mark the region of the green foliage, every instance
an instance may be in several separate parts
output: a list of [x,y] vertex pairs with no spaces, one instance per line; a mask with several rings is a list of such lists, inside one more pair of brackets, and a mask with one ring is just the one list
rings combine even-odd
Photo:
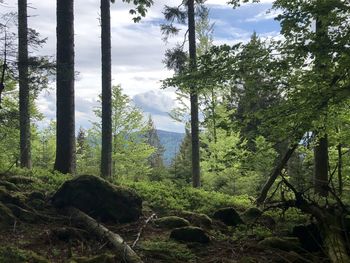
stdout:
[[[112,144],[113,150],[112,155],[113,169],[112,174],[117,178],[131,178],[134,180],[146,179],[151,172],[151,168],[148,162],[150,156],[154,153],[155,149],[147,143],[146,132],[149,130],[147,124],[144,120],[141,110],[134,106],[127,95],[123,94],[120,86],[114,86],[112,90],[112,132],[113,140]],[[83,160],[83,164],[82,167],[91,167],[91,163],[96,164],[93,166],[97,169],[99,161],[99,153],[97,153],[100,147],[101,129],[101,122],[97,123],[93,123],[94,127],[88,131],[88,139],[91,147],[94,154],[86,153],[96,160],[94,161],[87,157],[85,164]],[[94,111],[97,117],[101,118],[101,109],[99,107]]]
[[173,241],[169,240],[165,241],[160,239],[158,240],[151,240],[143,241],[140,246],[143,252],[147,254],[157,255],[157,258],[161,258],[167,262],[197,262],[196,257],[186,245]]
[[184,211],[184,210],[210,214],[219,208],[234,206],[243,209],[251,206],[250,201],[247,195],[237,196],[232,196],[217,192],[211,191],[207,191],[200,189],[195,189],[191,187],[182,187],[180,188],[176,185],[170,182],[136,182],[124,181],[121,183],[136,190],[136,191],[151,207],[157,211],[164,212],[173,210]]

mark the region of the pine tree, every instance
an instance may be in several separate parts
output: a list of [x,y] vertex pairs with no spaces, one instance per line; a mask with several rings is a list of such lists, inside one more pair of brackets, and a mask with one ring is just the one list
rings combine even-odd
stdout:
[[56,157],[54,169],[62,173],[75,173],[75,115],[74,92],[74,73],[75,75],[74,66],[74,0],[57,0],[57,72],[57,76],[56,80],[57,84],[56,90],[57,96],[57,124]]
[[185,136],[181,144],[178,152],[172,161],[172,162],[171,166],[169,170],[170,175],[169,175],[171,180],[182,185],[187,185],[191,183],[192,179],[191,175],[192,173],[192,160],[191,139],[192,137],[190,131],[186,127],[186,131]]
[[149,165],[153,168],[164,168],[163,157],[164,152],[165,150],[160,141],[158,134],[151,116],[149,116],[148,123],[148,125],[146,135],[147,143],[156,149],[154,153],[148,158]]

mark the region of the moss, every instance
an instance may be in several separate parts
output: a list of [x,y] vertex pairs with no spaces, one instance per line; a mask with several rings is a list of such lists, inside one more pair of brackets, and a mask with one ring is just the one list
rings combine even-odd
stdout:
[[92,257],[80,257],[74,258],[70,260],[70,263],[113,263],[120,262],[115,255],[107,254],[101,254],[103,255],[99,255]]
[[192,224],[199,227],[210,228],[212,225],[212,219],[208,216],[204,214],[199,213],[195,213],[187,211],[183,211],[178,214],[183,217],[189,221]]
[[163,228],[172,229],[181,227],[188,226],[190,225],[189,221],[183,218],[175,216],[166,216],[168,217],[163,217],[155,220],[154,222],[158,227]]
[[0,247],[0,262],[3,263],[49,263],[49,261],[42,257],[31,251],[22,250],[17,248],[11,247]]
[[164,262],[171,262],[175,263],[176,262],[180,263],[185,262],[197,262],[196,257],[186,245],[169,240],[168,241],[156,240],[150,240],[144,241],[140,244],[140,249],[142,250],[142,254],[145,254],[145,258],[149,256],[153,258],[158,258],[164,260]]

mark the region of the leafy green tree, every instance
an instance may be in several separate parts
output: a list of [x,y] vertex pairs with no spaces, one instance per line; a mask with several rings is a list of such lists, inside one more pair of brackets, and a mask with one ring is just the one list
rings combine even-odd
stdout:
[[[148,163],[148,158],[152,155],[155,150],[153,147],[148,144],[145,136],[147,129],[147,123],[144,121],[142,112],[135,106],[127,95],[123,94],[120,86],[114,86],[112,89],[112,124],[113,146],[113,153],[112,157],[113,165],[113,175],[117,180],[120,179],[127,178],[135,180],[146,179],[151,172],[151,168]],[[89,133],[96,138],[92,141],[98,142],[98,139],[101,138],[101,123],[94,123],[93,132]],[[94,111],[97,117],[101,118],[101,108],[98,108]]]
[[41,129],[35,128],[33,134],[32,138],[33,154],[33,167],[37,167],[45,169],[51,169],[54,164],[55,158],[56,133],[56,121],[51,121],[46,127]]

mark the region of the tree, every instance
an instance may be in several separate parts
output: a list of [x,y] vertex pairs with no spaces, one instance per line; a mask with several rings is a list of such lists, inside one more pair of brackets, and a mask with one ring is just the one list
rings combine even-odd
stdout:
[[112,171],[112,104],[111,99],[112,88],[111,57],[111,33],[110,10],[110,0],[101,0],[101,42],[102,64],[102,132],[101,164],[101,167],[100,171],[102,176],[106,178],[110,178]]
[[74,0],[57,0],[57,27],[56,31],[57,35],[57,77],[56,81],[57,107],[56,111],[57,121],[56,159],[55,162],[54,169],[62,173],[75,173],[75,122],[74,87],[74,33]]
[[31,151],[30,128],[30,119],[29,110],[30,96],[29,92],[28,51],[28,36],[27,13],[27,0],[18,0],[18,61],[19,83],[19,103],[20,125],[20,161],[21,167],[24,167],[30,169],[32,165],[31,160]]
[[[173,25],[175,21],[181,24],[186,23],[186,17],[187,19],[187,25],[188,29],[185,35],[185,37],[188,32],[189,53],[187,65],[186,64],[186,55],[183,49],[185,42],[174,49],[166,53],[166,58],[165,62],[169,68],[173,67],[177,73],[181,73],[187,66],[188,68],[190,74],[195,72],[197,67],[196,62],[197,57],[196,42],[195,1],[198,6],[199,11],[203,1],[188,0],[183,2],[177,7],[172,7],[166,6],[164,11],[165,17],[169,24],[165,24],[161,26],[162,31],[165,36],[164,38],[166,41],[168,37],[173,34],[177,34],[180,30]],[[198,94],[198,87],[193,84],[186,87],[187,91],[190,95],[191,121],[190,119],[191,127],[191,134],[192,138],[191,142],[192,146],[192,185],[196,188],[201,186],[200,177],[200,153],[199,130],[199,117]],[[183,5],[185,5],[187,10],[182,10]]]
[[[148,159],[155,150],[154,148],[147,143],[146,137],[147,125],[144,121],[142,112],[132,104],[130,99],[127,95],[123,94],[120,86],[113,86],[112,91],[112,138],[113,136],[112,175],[115,180],[119,180],[129,178],[136,180],[145,179],[151,172],[151,168],[148,163]],[[98,143],[101,137],[101,122],[97,123],[94,123],[93,131],[88,134],[94,137],[97,137],[97,139],[92,138],[95,143],[95,148],[100,146]],[[96,117],[102,118],[102,112],[100,107],[95,110]]]
[[191,180],[192,167],[191,162],[192,158],[191,143],[191,137],[192,139],[190,132],[188,128],[186,128],[186,131],[185,136],[176,155],[172,161],[169,171],[170,171],[170,179],[175,182],[181,185],[187,185],[191,183],[192,179]]
[[150,166],[154,169],[160,169],[164,168],[163,157],[164,152],[165,150],[160,141],[158,134],[151,116],[150,115],[148,121],[147,126],[146,137],[147,143],[153,147],[155,149],[156,149],[154,153],[150,156],[148,161]]

